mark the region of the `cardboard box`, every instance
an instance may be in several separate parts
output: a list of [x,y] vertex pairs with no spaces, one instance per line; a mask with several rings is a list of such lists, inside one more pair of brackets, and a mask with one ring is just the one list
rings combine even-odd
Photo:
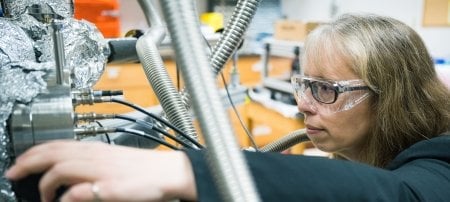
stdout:
[[318,22],[304,21],[292,20],[280,20],[275,23],[275,29],[274,38],[277,39],[283,40],[298,41],[304,41],[309,32],[316,28],[316,27],[322,23]]
[[424,8],[423,25],[426,26],[449,26],[450,24],[450,0],[425,0],[424,4]]

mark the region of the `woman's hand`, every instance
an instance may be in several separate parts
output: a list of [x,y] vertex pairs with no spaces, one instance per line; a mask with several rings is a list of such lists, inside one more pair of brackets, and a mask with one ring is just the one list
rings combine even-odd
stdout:
[[42,201],[47,202],[52,201],[55,195],[55,190],[61,186],[70,186],[60,201],[93,201],[95,197],[94,182],[98,189],[97,196],[103,201],[159,201],[177,198],[195,200],[196,196],[195,183],[191,166],[187,156],[181,152],[164,152],[117,146],[112,146],[101,143],[90,142],[57,141],[35,146],[16,159],[16,163],[5,173],[6,177],[12,180],[18,180],[31,174],[44,173],[39,184]]

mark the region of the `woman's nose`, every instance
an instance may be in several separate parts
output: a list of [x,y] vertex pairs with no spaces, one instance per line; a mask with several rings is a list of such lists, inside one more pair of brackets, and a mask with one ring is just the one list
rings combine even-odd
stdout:
[[314,106],[314,101],[310,92],[308,91],[304,94],[297,97],[299,98],[296,99],[299,112],[306,114],[312,114],[317,112],[317,109],[315,105]]

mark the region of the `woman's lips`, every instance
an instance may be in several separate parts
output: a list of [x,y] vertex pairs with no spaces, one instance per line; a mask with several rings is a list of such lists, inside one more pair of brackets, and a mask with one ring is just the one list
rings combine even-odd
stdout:
[[312,135],[320,133],[320,132],[324,130],[310,125],[306,125],[306,130],[308,135]]

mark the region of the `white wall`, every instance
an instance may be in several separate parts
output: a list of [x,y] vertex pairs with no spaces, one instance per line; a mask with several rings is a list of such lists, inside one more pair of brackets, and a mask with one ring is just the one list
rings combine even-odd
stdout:
[[402,21],[412,27],[421,35],[433,57],[445,57],[450,58],[450,27],[422,27],[423,9],[423,0],[339,0],[281,0],[283,14],[289,18],[303,20],[328,20],[337,15],[349,12],[368,12],[392,17]]
[[[137,1],[135,0],[119,0],[120,6],[121,31],[122,35],[128,31],[132,29],[139,29],[144,30],[149,27],[148,26],[143,13]],[[153,3],[156,3],[160,1],[158,1],[153,1]]]
[[[402,21],[414,28],[423,38],[431,54],[435,57],[445,57],[450,59],[450,27],[422,27],[423,7],[423,0],[281,0],[282,11],[282,15],[292,19],[309,20],[320,20],[324,21],[329,20],[336,15],[348,12],[367,12],[390,16]],[[124,33],[131,29],[146,29],[147,25],[141,10],[136,0],[119,0],[121,7],[121,32]],[[197,0],[199,12],[204,11],[206,6],[206,0]],[[157,5],[159,5],[158,0],[151,0]]]

